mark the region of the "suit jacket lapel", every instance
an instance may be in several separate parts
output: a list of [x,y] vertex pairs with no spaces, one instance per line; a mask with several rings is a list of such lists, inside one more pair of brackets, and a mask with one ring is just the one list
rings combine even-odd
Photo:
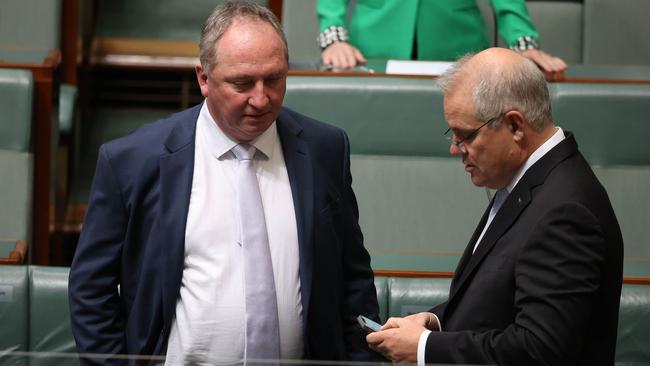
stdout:
[[286,166],[290,183],[296,217],[299,245],[299,270],[301,286],[301,298],[303,310],[303,330],[307,335],[306,331],[309,307],[312,282],[313,243],[312,238],[314,193],[312,161],[307,143],[300,136],[303,127],[283,109],[277,120],[277,128],[282,146]]
[[161,271],[163,306],[163,320],[166,332],[171,324],[181,282],[184,257],[184,245],[185,231],[192,183],[194,163],[196,123],[201,105],[191,109],[179,116],[175,125],[164,144],[168,154],[162,154],[159,161],[160,175],[160,216],[158,220],[161,245]]
[[532,200],[532,189],[543,183],[550,171],[559,163],[568,157],[577,152],[577,145],[573,136],[570,132],[566,132],[566,138],[530,167],[506,199],[484,235],[474,254],[471,254],[477,236],[482,230],[485,224],[487,214],[490,208],[486,211],[470,242],[467,247],[454,277],[450,293],[450,302],[453,297],[465,284],[475,270],[501,237],[516,221],[520,215]]
[[493,198],[485,211],[468,244],[465,249],[464,253],[461,257],[454,273],[450,289],[450,293],[453,293],[458,281],[462,274],[464,269],[471,258],[472,254],[473,248],[480,235],[489,215],[490,210],[494,201],[494,196]]

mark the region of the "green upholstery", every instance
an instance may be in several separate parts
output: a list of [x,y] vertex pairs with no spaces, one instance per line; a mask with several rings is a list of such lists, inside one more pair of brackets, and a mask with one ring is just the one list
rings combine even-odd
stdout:
[[0,109],[2,112],[0,115],[0,150],[8,150],[20,152],[30,152],[32,116],[32,111],[34,88],[32,73],[26,70],[10,69],[0,69]]
[[[69,268],[61,267],[30,266],[29,271],[29,350],[35,352],[45,352],[68,353],[76,351],[70,325],[68,295],[67,291]],[[77,365],[80,363],[75,359],[62,358],[57,360],[57,365]],[[52,365],[52,360],[35,358],[30,361],[30,365]]]
[[35,0],[2,0],[0,3],[0,48],[36,50],[47,50],[58,47],[59,42],[62,0],[49,0],[45,1]]
[[558,124],[565,128],[575,132],[582,151],[592,165],[650,165],[650,150],[647,143],[645,132],[650,126],[647,122],[650,114],[650,84],[599,84],[555,83],[550,85],[554,118]]
[[[646,365],[650,363],[650,348],[647,343],[650,335],[650,286],[625,284],[622,288],[619,316],[619,324],[616,355],[616,366],[635,366]],[[388,316],[403,316],[427,310],[436,305],[447,300],[451,280],[444,278],[388,278]]]
[[0,108],[3,112],[0,116],[0,172],[3,172],[0,181],[0,212],[0,238],[14,241],[19,239],[30,241],[31,237],[33,169],[33,155],[30,151],[32,119],[33,90],[34,86],[31,72],[17,69],[0,69]]
[[80,127],[79,168],[75,175],[70,201],[76,203],[87,202],[97,159],[97,154],[101,144],[110,140],[126,135],[141,125],[167,116],[177,111],[163,108],[152,108],[103,107],[93,109],[93,114]]
[[0,181],[0,205],[3,209],[0,212],[0,238],[16,240],[23,239],[30,242],[31,238],[32,200],[33,172],[33,155],[29,153],[0,150],[0,172],[3,172]]
[[75,86],[68,84],[61,84],[59,92],[59,132],[62,134],[71,135],[73,128],[73,124],[75,116],[74,114],[78,91]]
[[353,77],[289,77],[284,104],[314,118],[331,123],[346,130],[350,138],[352,154],[376,155],[437,156],[448,157],[449,145],[441,134],[447,129],[442,110],[442,94],[433,79],[425,79]]
[[316,11],[316,0],[283,0],[282,19],[283,26],[289,47],[289,58],[292,63],[296,62],[315,61],[320,59],[320,50],[316,41],[319,31],[318,17]]
[[29,301],[28,266],[0,265],[0,364],[4,366],[18,366],[27,365],[27,361],[23,358],[17,357],[2,358],[3,351],[24,352],[29,350],[28,343],[28,313]]
[[379,306],[379,316],[381,321],[384,322],[388,319],[388,292],[389,290],[388,285],[388,281],[385,277],[381,277],[377,276],[375,279],[375,284]]
[[401,317],[412,314],[428,310],[434,306],[446,301],[448,297],[451,279],[445,278],[389,278],[389,291],[388,305],[389,316],[397,316]]
[[[190,3],[180,0],[112,0],[98,2],[98,16],[96,28],[96,36],[103,37],[149,39],[198,41],[202,24],[214,8],[222,0],[195,0]],[[267,0],[255,0],[259,4],[266,5]]]
[[[560,57],[568,63],[581,63],[583,48],[583,7],[582,0],[527,0],[527,6],[530,18],[537,29],[540,37],[540,46],[545,51]],[[482,11],[490,41],[490,44],[494,44],[495,32],[494,18],[490,0],[477,0]],[[508,47],[503,39],[497,34],[497,46]]]
[[[458,260],[488,202],[487,192],[472,185],[459,160],[448,155],[449,144],[440,136],[446,127],[442,113],[442,96],[433,79],[415,79],[352,77],[290,77],[287,84],[286,105],[308,115],[334,124],[346,130],[351,142],[353,184],[360,208],[360,223],[376,269],[391,269],[453,271]],[[650,146],[642,140],[650,134],[647,118],[650,114],[650,84],[584,84],[556,83],[549,85],[555,120],[561,127],[575,133],[581,149],[608,191],[621,225],[626,246],[625,274],[637,276],[649,275],[650,240],[644,233],[650,201],[646,186],[650,185]]]
[[[29,364],[25,358],[2,355],[4,351],[23,351],[65,353],[75,352],[75,347],[70,328],[67,288],[69,268],[61,267],[29,266],[0,266],[0,365],[21,366]],[[650,360],[650,348],[647,341],[650,330],[650,286],[625,284],[621,296],[616,362],[616,366],[626,366],[647,365]],[[421,311],[425,311],[447,299],[451,280],[447,278],[402,278],[377,276],[375,279],[382,323],[392,316],[403,316]],[[79,365],[75,358],[60,357],[50,358],[30,358],[29,365]]]
[[646,17],[650,12],[650,3],[646,0],[584,0],[584,62],[591,64],[621,64],[646,65],[650,63],[650,44],[647,40],[647,36],[650,32],[650,23]]
[[644,285],[624,285],[622,289],[619,316],[619,325],[617,337],[616,362],[616,366],[638,366],[650,364],[650,348],[648,340],[650,337],[650,304],[647,302],[650,297],[650,286]]
[[619,81],[623,80],[636,82],[641,81],[646,81],[650,80],[650,64],[644,65],[589,65],[583,64],[581,65],[572,65],[566,70],[565,75],[568,78],[607,79]]
[[374,268],[387,269],[453,270],[456,261],[489,201],[484,190],[474,187],[467,177],[459,160],[449,156],[449,145],[442,135],[446,128],[442,113],[442,94],[433,79],[326,77],[289,77],[285,105],[312,117],[329,122],[346,130],[350,138],[352,156],[351,161],[353,184],[360,210],[360,224],[365,236],[365,243],[373,258]]
[[583,6],[582,1],[576,0],[555,1],[551,0],[542,1],[538,0],[534,1],[528,0],[527,5],[531,19],[535,25],[540,35],[540,46],[544,51],[561,58],[567,63],[572,64],[582,62],[583,37]]

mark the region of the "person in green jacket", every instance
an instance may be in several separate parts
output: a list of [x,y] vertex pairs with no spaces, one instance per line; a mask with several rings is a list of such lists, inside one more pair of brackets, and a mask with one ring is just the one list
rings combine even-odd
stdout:
[[[477,2],[486,0],[357,0],[353,13],[346,28],[346,19],[349,0],[317,0],[317,8],[320,24],[319,44],[322,50],[322,62],[340,68],[347,68],[366,63],[365,57],[395,59],[439,60],[452,61],[467,53],[480,51],[490,46],[484,20]],[[537,30],[530,20],[524,0],[490,0],[494,10],[498,32],[510,47],[533,61],[546,72],[547,78],[553,79],[566,69],[565,61],[539,50]]]

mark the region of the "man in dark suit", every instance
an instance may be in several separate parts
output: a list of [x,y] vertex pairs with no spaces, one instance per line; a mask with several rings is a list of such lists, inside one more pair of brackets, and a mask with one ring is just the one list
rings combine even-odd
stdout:
[[[218,6],[203,26],[196,76],[206,102],[141,128],[127,136],[104,144],[101,148],[85,221],[70,273],[69,287],[72,327],[79,353],[165,355],[167,364],[231,362],[252,358],[367,360],[373,355],[363,340],[364,335],[355,320],[358,313],[377,318],[378,308],[370,261],[358,223],[358,210],[351,184],[348,138],[343,131],[282,107],[288,68],[287,43],[278,21],[268,9],[251,3],[226,3]],[[262,288],[259,294],[276,292],[265,308],[276,309],[266,314],[251,311],[256,296],[249,295],[259,283],[248,284],[248,274],[263,269],[247,266],[246,251],[250,231],[265,241],[272,272],[259,278],[262,283],[271,277],[272,289]],[[256,197],[263,208],[261,223],[251,224],[250,217],[243,214],[242,190],[238,145],[253,153]],[[248,332],[273,315],[275,326]],[[109,361],[89,358],[83,362],[105,364]],[[274,354],[260,351],[275,342]],[[272,330],[276,336],[258,337]],[[257,346],[248,342],[257,336]]]
[[460,157],[474,185],[498,190],[495,197],[480,221],[456,269],[447,301],[429,311],[387,321],[380,331],[366,336],[369,344],[393,360],[410,362],[517,365],[612,365],[614,361],[619,300],[621,290],[623,245],[619,226],[606,193],[578,149],[574,136],[553,124],[548,91],[542,74],[533,63],[506,49],[489,49],[476,55],[463,58],[439,80],[444,96],[444,107],[451,154]]

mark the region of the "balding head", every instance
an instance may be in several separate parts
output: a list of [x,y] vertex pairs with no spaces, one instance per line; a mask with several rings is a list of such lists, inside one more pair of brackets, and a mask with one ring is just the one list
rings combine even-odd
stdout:
[[[471,97],[474,106],[475,116],[478,120],[488,121],[510,110],[517,110],[523,114],[533,130],[540,131],[552,124],[550,99],[544,75],[533,62],[510,50],[503,48],[491,48],[474,55],[467,55],[458,60],[453,67],[443,74],[438,80],[438,84],[445,95],[452,93],[465,93]],[[498,127],[498,123],[493,123],[492,128]]]

